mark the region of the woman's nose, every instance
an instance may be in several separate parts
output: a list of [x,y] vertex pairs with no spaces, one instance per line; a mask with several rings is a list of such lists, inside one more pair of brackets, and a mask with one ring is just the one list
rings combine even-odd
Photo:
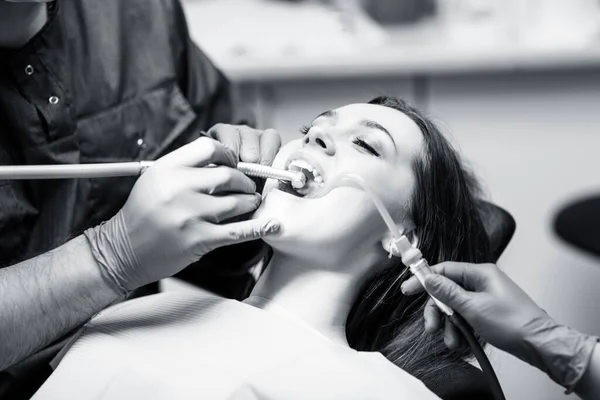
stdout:
[[322,129],[317,127],[313,127],[305,136],[303,140],[303,146],[316,146],[324,150],[327,155],[333,156],[336,152],[335,145],[329,136]]

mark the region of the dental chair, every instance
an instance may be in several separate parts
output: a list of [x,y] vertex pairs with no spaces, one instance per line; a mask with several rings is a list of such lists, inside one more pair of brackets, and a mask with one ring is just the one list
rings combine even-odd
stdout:
[[488,202],[482,201],[479,206],[486,231],[490,239],[492,254],[494,262],[498,260],[510,242],[516,229],[516,223],[513,217],[505,210],[500,207]]
[[576,248],[594,256],[600,257],[600,195],[597,194],[592,196],[576,199],[559,210],[557,214],[554,218],[554,229],[556,234],[565,242]]
[[[464,368],[458,368],[443,372],[432,381],[426,385],[443,400],[481,400],[492,399],[486,378],[482,372],[469,364],[465,363]],[[479,206],[485,228],[490,240],[493,262],[497,262],[500,257],[508,245],[514,234],[516,227],[516,223],[513,217],[505,210],[493,204],[482,201]]]

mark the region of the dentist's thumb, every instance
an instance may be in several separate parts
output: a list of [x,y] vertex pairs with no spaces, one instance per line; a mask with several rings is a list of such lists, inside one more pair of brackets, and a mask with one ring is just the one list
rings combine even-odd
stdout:
[[463,314],[470,299],[469,293],[452,280],[442,275],[437,274],[433,274],[425,277],[424,286],[427,292],[451,308],[460,313]]
[[221,240],[216,247],[220,247],[255,240],[280,234],[282,230],[282,227],[280,222],[276,220],[264,220],[256,219],[226,224],[221,226],[223,231]]

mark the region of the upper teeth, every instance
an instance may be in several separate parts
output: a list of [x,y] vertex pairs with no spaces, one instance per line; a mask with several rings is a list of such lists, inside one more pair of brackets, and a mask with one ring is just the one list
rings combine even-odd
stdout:
[[293,159],[288,165],[288,169],[292,170],[293,169],[305,169],[311,172],[314,177],[314,181],[317,183],[324,183],[323,178],[317,169],[307,161],[303,159]]

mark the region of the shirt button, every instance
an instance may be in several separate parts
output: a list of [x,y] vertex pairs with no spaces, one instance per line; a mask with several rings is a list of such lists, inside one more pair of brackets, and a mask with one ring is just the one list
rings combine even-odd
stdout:
[[139,138],[137,141],[138,148],[139,147],[143,149],[147,148],[146,147],[146,144],[142,138]]
[[56,96],[51,96],[48,101],[49,101],[50,104],[54,105],[58,103],[59,102],[59,98]]
[[25,68],[25,73],[30,76],[31,75],[33,74],[34,70],[34,69],[31,65],[27,65]]

